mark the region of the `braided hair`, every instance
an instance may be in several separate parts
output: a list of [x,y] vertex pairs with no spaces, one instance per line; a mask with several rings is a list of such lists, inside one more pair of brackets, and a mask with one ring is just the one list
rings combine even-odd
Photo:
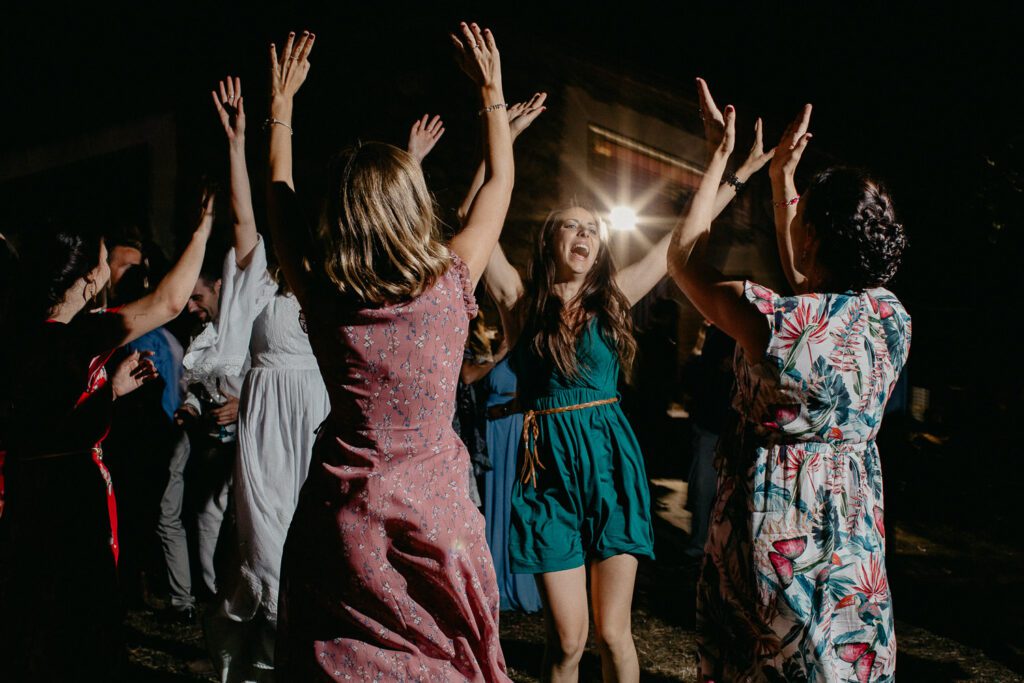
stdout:
[[907,241],[903,226],[896,218],[892,200],[885,186],[861,169],[833,167],[816,175],[808,187],[803,214],[803,222],[812,227],[819,242],[817,259],[827,272],[830,288],[836,291],[858,290],[886,285],[897,273]]

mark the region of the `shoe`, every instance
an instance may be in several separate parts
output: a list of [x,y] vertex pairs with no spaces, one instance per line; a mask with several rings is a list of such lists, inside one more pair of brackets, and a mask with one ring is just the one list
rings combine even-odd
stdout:
[[192,625],[197,622],[197,613],[195,607],[189,607],[182,609],[168,607],[157,614],[160,621],[167,624]]

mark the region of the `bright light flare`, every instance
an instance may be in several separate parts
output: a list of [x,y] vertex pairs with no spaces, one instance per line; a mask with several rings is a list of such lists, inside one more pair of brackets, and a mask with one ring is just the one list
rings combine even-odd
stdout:
[[612,229],[618,231],[632,231],[637,229],[637,214],[635,210],[629,207],[620,205],[612,208],[609,214],[609,221]]

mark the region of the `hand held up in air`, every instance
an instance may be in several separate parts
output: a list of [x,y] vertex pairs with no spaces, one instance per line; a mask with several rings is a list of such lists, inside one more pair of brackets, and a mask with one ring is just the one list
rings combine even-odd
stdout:
[[219,91],[210,91],[217,112],[230,144],[234,145],[244,143],[245,128],[246,124],[240,78],[228,76],[225,80],[219,81]]
[[427,156],[445,132],[443,121],[436,114],[431,120],[427,113],[422,118],[415,121],[410,131],[407,150],[419,163]]
[[[454,33],[449,35],[456,51],[455,58],[460,67],[476,85],[486,92],[502,93],[500,58],[493,35],[489,29],[482,29],[475,23],[467,24],[463,21],[460,25],[461,38]],[[498,103],[484,101],[485,107]]]
[[813,135],[808,131],[812,108],[812,104],[806,104],[799,115],[792,121],[783,134],[769,168],[769,175],[774,183],[793,179],[798,165],[804,151]]
[[527,101],[514,104],[508,108],[509,125],[513,140],[514,140],[536,120],[546,109],[544,105],[547,95],[545,92],[536,93]]
[[291,128],[291,109],[293,98],[304,82],[310,70],[309,56],[316,36],[308,31],[304,31],[297,41],[294,32],[290,32],[282,51],[278,54],[275,44],[270,45],[270,73],[271,123],[279,122]]

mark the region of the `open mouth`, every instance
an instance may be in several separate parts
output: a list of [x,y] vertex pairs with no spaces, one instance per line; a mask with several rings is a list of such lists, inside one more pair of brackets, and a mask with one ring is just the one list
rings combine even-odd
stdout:
[[590,251],[590,247],[585,243],[577,243],[572,245],[570,252],[572,255],[580,257],[581,259],[585,259],[589,257]]

